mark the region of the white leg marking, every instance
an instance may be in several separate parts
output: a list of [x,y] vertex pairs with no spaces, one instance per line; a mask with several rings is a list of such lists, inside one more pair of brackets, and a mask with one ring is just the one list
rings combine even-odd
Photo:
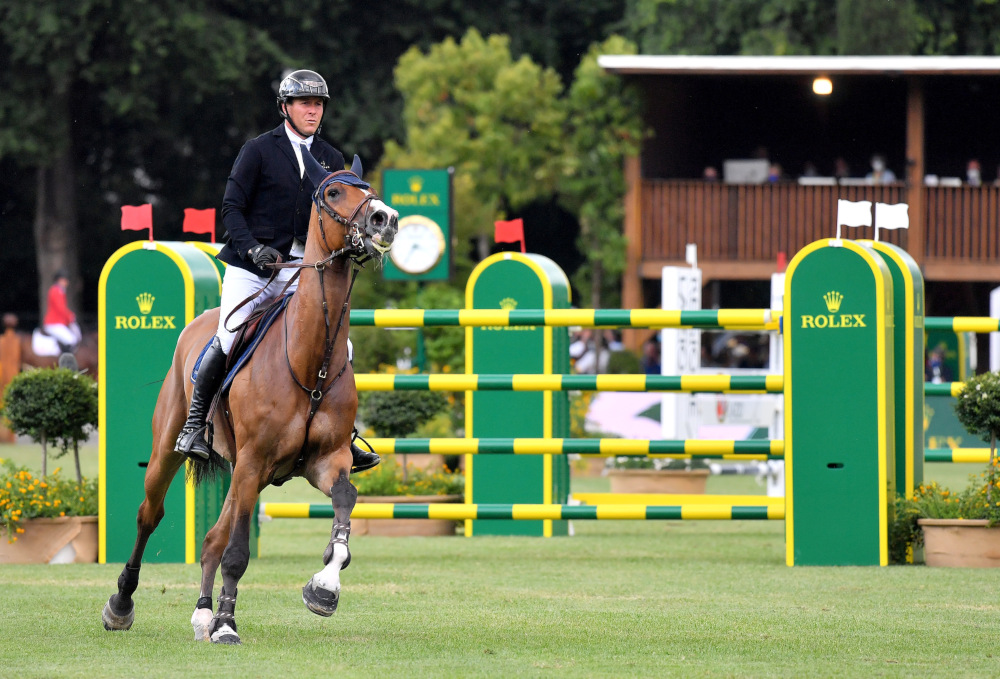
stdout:
[[329,563],[324,569],[313,576],[313,582],[315,585],[331,592],[340,592],[340,573],[342,565],[347,559],[349,552],[347,546],[338,542],[334,547],[333,555]]
[[194,611],[191,619],[191,623],[193,627],[196,641],[210,641],[208,630],[214,616],[211,609],[203,608],[199,608]]

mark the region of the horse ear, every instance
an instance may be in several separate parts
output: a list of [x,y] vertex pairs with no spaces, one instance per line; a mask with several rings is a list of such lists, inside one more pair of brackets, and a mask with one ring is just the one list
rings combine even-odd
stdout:
[[361,180],[363,171],[361,160],[357,154],[355,154],[353,160],[351,168],[351,172],[355,174]]
[[311,154],[305,144],[300,144],[301,154],[306,175],[308,176],[314,187],[318,187],[328,175],[329,171],[323,168],[315,158]]

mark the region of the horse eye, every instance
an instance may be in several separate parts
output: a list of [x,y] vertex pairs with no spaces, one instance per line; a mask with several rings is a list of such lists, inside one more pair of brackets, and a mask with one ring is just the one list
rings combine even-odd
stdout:
[[339,190],[336,188],[331,188],[327,193],[327,198],[332,200],[333,199],[337,198],[339,194]]

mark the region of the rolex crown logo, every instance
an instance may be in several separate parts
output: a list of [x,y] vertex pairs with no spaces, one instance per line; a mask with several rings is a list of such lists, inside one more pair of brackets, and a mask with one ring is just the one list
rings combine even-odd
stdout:
[[421,192],[423,184],[423,178],[419,176],[410,177],[408,182],[409,188],[412,193],[417,193]]
[[151,312],[155,298],[154,296],[147,292],[145,292],[136,297],[140,311],[143,315],[147,315]]
[[508,297],[501,300],[499,304],[502,310],[510,311],[516,309],[517,305],[517,301],[512,298]]
[[823,298],[830,313],[837,313],[839,310],[844,296],[840,293],[835,291],[831,291],[825,294]]

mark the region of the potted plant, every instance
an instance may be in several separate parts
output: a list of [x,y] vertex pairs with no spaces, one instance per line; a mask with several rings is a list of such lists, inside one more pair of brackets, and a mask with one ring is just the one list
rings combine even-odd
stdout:
[[48,563],[97,562],[97,481],[85,479],[79,482],[62,478],[58,468],[50,475],[38,478],[26,468],[17,466],[8,460],[0,466],[0,543],[0,563]]
[[1000,488],[1000,468],[996,448],[997,437],[1000,432],[1000,374],[988,372],[969,379],[956,399],[956,417],[969,433],[990,443],[990,463],[985,471],[970,478],[970,484],[961,491],[953,492],[934,483],[921,485],[911,497],[898,500],[891,538],[895,561],[903,561],[906,545],[915,549],[923,545],[926,563],[930,566],[965,567],[1000,567]]
[[[464,475],[448,470],[432,470],[401,464],[394,455],[386,455],[379,466],[353,478],[359,494],[358,503],[428,504],[444,502],[460,502],[463,496]],[[451,520],[431,519],[353,519],[352,524],[352,534],[357,535],[409,536],[418,535],[455,535],[456,522]]]
[[709,470],[704,460],[688,459],[673,459],[627,456],[611,458],[607,474],[611,483],[611,493],[656,493],[679,494],[701,494],[705,493]]
[[[96,384],[92,378],[65,368],[51,368],[28,371],[15,376],[4,391],[4,404],[0,411],[11,430],[20,435],[26,435],[42,445],[41,474],[37,477],[26,468],[7,462],[0,470],[0,526],[8,539],[0,538],[0,563],[41,563],[94,562],[97,558],[97,481],[83,478],[80,467],[78,443],[87,439],[90,429],[97,424],[98,409]],[[56,456],[63,456],[73,449],[76,481],[63,480],[59,469],[47,474],[48,443],[54,443],[60,451]]]
[[42,446],[41,476],[47,476],[48,444],[54,443],[59,450],[55,457],[61,457],[73,449],[77,481],[82,482],[79,458],[79,443],[86,440],[98,421],[98,392],[96,382],[90,377],[69,369],[59,367],[33,370],[19,374],[10,381],[3,394],[3,406],[0,411],[12,431],[19,435],[26,435]]
[[[393,438],[405,438],[415,433],[423,425],[445,410],[448,405],[447,399],[441,392],[423,391],[377,391],[366,393],[360,403],[359,412],[362,421],[380,437]],[[418,454],[404,457],[402,467],[404,476],[410,467],[409,461],[420,467],[440,467],[440,455]]]

